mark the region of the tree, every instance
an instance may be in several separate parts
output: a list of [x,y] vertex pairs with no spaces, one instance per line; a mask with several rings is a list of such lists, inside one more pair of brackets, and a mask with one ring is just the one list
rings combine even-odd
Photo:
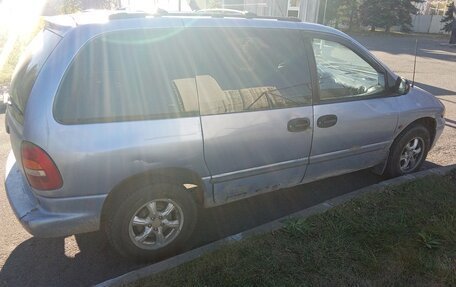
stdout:
[[[331,22],[336,19],[338,7],[340,6],[340,0],[327,0],[327,4],[325,0],[321,0],[320,2],[319,17],[320,21],[318,21],[324,25],[325,25]],[[325,8],[325,3],[326,5],[326,11]]]
[[120,0],[80,0],[82,4],[80,6],[84,9],[109,9],[120,8]]
[[444,26],[441,30],[442,30],[446,32],[451,32],[449,44],[456,44],[456,19],[455,21],[456,15],[456,11],[455,7],[456,3],[456,0],[453,1],[448,3],[447,10],[444,16],[441,20],[440,23],[445,23]]
[[65,14],[69,14],[74,13],[81,10],[81,4],[82,6],[81,0],[64,0],[62,3],[61,12]]
[[[456,20],[453,20],[453,26],[450,39],[450,44],[456,44]],[[456,9],[453,9],[453,18],[456,18]],[[456,0],[453,0],[453,7],[455,7],[456,5]]]
[[61,4],[61,12],[65,14],[75,13],[76,12],[87,9],[110,9],[119,8],[120,6],[120,0],[63,0]]
[[447,8],[448,8],[444,16],[440,22],[445,23],[444,27],[440,30],[444,30],[446,32],[451,32],[450,40],[450,44],[456,44],[456,25],[455,16],[456,12],[455,7],[455,2],[452,2],[448,4]]
[[409,30],[412,22],[411,14],[416,14],[418,10],[414,5],[413,2],[418,3],[423,1],[421,0],[365,0],[360,6],[360,18],[363,25],[371,26],[371,31],[375,31],[375,27],[384,27],[386,32],[389,32],[392,26],[400,25],[403,30]]
[[337,17],[338,21],[344,23],[348,25],[348,30],[352,30],[353,26],[357,23],[358,23],[359,5],[359,0],[339,0],[340,4],[340,5],[337,11]]
[[[325,11],[325,6],[326,2],[323,0],[320,1],[319,18],[321,23],[326,24],[334,21],[336,28],[342,23],[347,24],[349,30],[353,30],[352,29],[354,25],[358,24],[358,18],[359,13],[358,9],[360,0],[328,0],[326,7],[326,14]],[[323,14],[325,14],[325,19],[323,19]]]
[[452,2],[448,4],[446,13],[445,14],[443,18],[442,18],[440,22],[443,23],[445,23],[444,26],[441,30],[448,32],[452,31],[453,24],[454,18],[453,14],[455,11],[455,9],[454,2]]
[[450,44],[456,44],[456,12],[455,6],[456,4],[456,0],[453,0],[453,28],[451,32],[450,40]]
[[221,0],[209,0],[207,3],[207,9],[221,8],[222,6]]

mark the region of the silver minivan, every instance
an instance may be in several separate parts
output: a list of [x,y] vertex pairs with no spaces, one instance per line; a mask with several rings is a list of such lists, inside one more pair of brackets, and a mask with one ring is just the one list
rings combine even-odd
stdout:
[[261,18],[250,14],[174,14],[148,15],[140,13],[91,11],[79,14],[51,17],[21,59],[14,73],[6,116],[6,127],[10,135],[12,150],[7,161],[6,190],[12,208],[26,230],[38,237],[55,237],[102,230],[118,252],[127,256],[144,259],[155,258],[174,253],[186,243],[197,221],[199,207],[212,207],[267,192],[362,169],[371,168],[390,177],[417,171],[444,128],[444,107],[434,96],[397,76],[356,41],[339,31],[328,27],[286,19]]

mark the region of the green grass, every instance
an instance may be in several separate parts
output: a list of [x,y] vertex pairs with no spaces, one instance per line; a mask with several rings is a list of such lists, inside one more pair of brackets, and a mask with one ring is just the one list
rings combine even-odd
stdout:
[[313,216],[307,219],[292,219],[281,230],[233,244],[186,264],[135,283],[129,286],[297,286],[334,285],[355,286],[436,286],[447,285],[456,286],[456,171],[445,177],[433,176],[379,192],[366,195],[319,215]]

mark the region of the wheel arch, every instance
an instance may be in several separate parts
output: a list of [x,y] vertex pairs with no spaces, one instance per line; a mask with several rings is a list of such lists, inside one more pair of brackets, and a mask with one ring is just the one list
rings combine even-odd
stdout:
[[387,156],[384,161],[373,168],[373,172],[376,174],[381,175],[384,173],[387,166],[391,151],[391,147],[393,147],[397,140],[403,134],[413,127],[417,125],[421,125],[428,129],[430,136],[430,147],[433,146],[436,134],[436,127],[437,123],[435,119],[431,117],[422,117],[411,122],[404,127],[401,132],[397,133],[391,143]]
[[436,128],[437,124],[436,120],[432,117],[422,117],[418,119],[417,119],[410,123],[398,134],[396,136],[394,140],[395,141],[400,135],[404,133],[411,128],[417,125],[421,125],[428,129],[428,130],[430,134],[430,146],[433,146],[435,138],[436,132]]
[[103,205],[101,214],[100,227],[102,227],[106,219],[106,215],[120,202],[127,197],[130,191],[145,185],[147,184],[166,183],[173,183],[184,186],[186,192],[191,192],[191,194],[198,206],[203,206],[204,202],[205,186],[200,176],[196,172],[183,168],[164,168],[160,169],[148,171],[131,176],[123,180],[112,189],[105,200]]

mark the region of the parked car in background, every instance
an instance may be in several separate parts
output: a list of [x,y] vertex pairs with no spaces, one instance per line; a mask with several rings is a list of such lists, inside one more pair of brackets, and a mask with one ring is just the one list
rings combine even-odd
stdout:
[[444,125],[444,106],[432,95],[396,75],[357,42],[342,32],[328,27],[285,19],[265,19],[250,15],[170,14],[150,16],[139,13],[93,11],[49,18],[44,29],[35,39],[17,67],[12,82],[6,117],[12,148],[7,164],[6,189],[11,206],[24,227],[33,235],[41,237],[67,236],[102,229],[118,253],[135,258],[148,259],[176,253],[191,235],[197,220],[199,207],[212,207],[259,194],[371,167],[388,176],[396,176],[417,171],[442,132]]

